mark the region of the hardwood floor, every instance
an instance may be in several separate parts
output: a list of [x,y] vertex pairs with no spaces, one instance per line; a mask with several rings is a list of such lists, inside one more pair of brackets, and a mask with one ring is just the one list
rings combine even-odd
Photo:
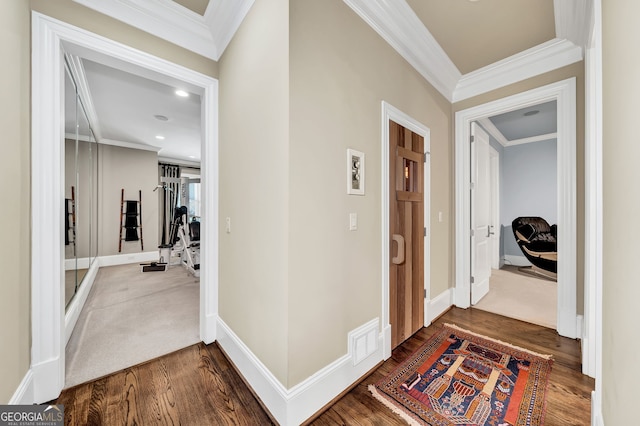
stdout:
[[[65,390],[56,403],[65,404],[65,425],[181,424],[186,425],[210,425],[227,424],[270,425],[272,421],[216,344],[208,345],[198,344],[138,366],[133,367],[103,378]],[[391,358],[326,410],[307,423],[313,425],[406,425],[403,421],[370,395],[367,386],[381,379],[434,334],[442,323],[451,323],[497,339],[541,353],[553,355],[554,361],[547,396],[547,411],[545,425],[588,425],[590,421],[590,394],[594,386],[594,380],[581,374],[579,341],[559,337],[553,330],[478,310],[453,308],[427,328],[423,328],[394,351]]]

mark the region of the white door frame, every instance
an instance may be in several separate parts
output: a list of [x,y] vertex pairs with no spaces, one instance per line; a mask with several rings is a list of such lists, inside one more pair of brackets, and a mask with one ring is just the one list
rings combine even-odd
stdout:
[[31,372],[35,403],[40,403],[57,398],[64,385],[65,359],[64,259],[62,250],[63,226],[63,189],[64,85],[62,43],[72,44],[185,82],[201,90],[202,135],[201,154],[203,191],[208,195],[204,196],[201,251],[207,261],[202,264],[200,283],[200,337],[206,344],[216,340],[218,273],[218,81],[212,78],[36,12],[32,12],[32,90],[31,209],[32,213],[31,266],[32,321]]
[[490,153],[491,183],[491,209],[492,211],[491,218],[494,228],[494,234],[491,238],[492,245],[491,252],[491,263],[493,269],[500,269],[500,248],[501,234],[500,183],[500,152],[490,145],[489,148]]
[[424,138],[424,148],[427,159],[424,165],[424,224],[427,230],[424,240],[424,286],[426,294],[424,305],[424,325],[428,326],[430,322],[428,311],[428,303],[430,299],[430,237],[431,233],[430,218],[430,129],[423,124],[386,102],[382,100],[382,150],[381,154],[382,206],[382,257],[381,261],[382,267],[382,310],[381,315],[383,359],[388,359],[391,355],[391,326],[389,320],[390,314],[389,295],[389,265],[390,253],[389,230],[389,208],[390,204],[389,183],[389,119],[399,124]]
[[455,114],[455,191],[456,201],[455,246],[456,272],[454,298],[454,305],[466,309],[470,304],[470,196],[470,123],[485,117],[502,113],[553,100],[557,100],[557,109],[558,137],[557,142],[558,198],[558,317],[557,330],[559,334],[572,338],[578,338],[578,330],[576,273],[576,97],[576,78],[564,80],[491,102],[460,111]]

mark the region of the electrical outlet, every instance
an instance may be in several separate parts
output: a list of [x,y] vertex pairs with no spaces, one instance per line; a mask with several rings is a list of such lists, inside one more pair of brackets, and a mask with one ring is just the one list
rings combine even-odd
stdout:
[[226,217],[226,233],[231,233],[231,219],[230,217]]

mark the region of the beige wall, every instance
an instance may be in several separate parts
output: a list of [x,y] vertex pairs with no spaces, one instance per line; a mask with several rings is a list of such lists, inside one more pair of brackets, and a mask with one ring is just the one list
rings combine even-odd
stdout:
[[[437,218],[437,210],[449,218],[452,193],[451,104],[440,95],[402,58],[341,0],[290,0],[291,121],[289,200],[289,374],[287,386],[293,386],[347,353],[347,333],[375,317],[381,318],[382,190],[381,185],[381,101],[385,100],[430,128],[432,176],[432,217]],[[449,219],[438,224],[437,219],[431,223],[432,233],[431,294],[435,296],[452,285],[451,230]],[[366,196],[346,195],[346,151],[348,147],[364,152],[366,159]],[[349,215],[352,211],[358,214],[358,231],[348,231]]]
[[625,425],[638,423],[635,410],[638,373],[635,367],[640,349],[640,329],[638,325],[638,302],[640,298],[637,267],[640,251],[634,226],[640,216],[640,197],[636,187],[640,177],[638,162],[640,155],[640,145],[638,135],[638,112],[640,108],[640,53],[631,42],[640,36],[640,28],[637,24],[637,17],[640,12],[640,3],[633,0],[603,1],[603,211],[603,253],[602,390],[603,395],[602,408],[605,425]]
[[[289,113],[289,48],[288,0],[260,0],[254,4],[220,61],[220,239],[219,304],[220,316],[242,340],[284,385],[287,381],[287,315],[288,249]],[[225,233],[225,217],[231,218],[231,233]]]
[[584,207],[584,139],[585,129],[584,62],[580,61],[571,65],[486,93],[454,104],[453,109],[454,113],[469,108],[559,81],[576,76],[576,128],[577,156],[576,160],[577,166],[577,219],[576,223],[577,235],[577,314],[582,314],[584,310]]
[[[101,144],[99,148],[98,159],[99,163],[98,190],[99,198],[98,239],[100,256],[119,255],[118,248],[120,227],[121,190],[125,189],[124,200],[138,200],[140,189],[142,193],[142,227],[145,252],[156,251],[158,246],[158,203],[159,191],[153,192],[158,182],[158,160],[156,152],[133,149]],[[142,252],[140,241],[122,241],[122,253],[138,253]]]
[[129,46],[181,65],[212,77],[218,77],[218,66],[217,62],[204,57],[114,19],[74,2],[73,0],[30,0],[32,10],[33,10],[68,23]]
[[30,149],[30,22],[28,0],[0,1],[0,55],[6,63],[0,69],[0,127],[4,130],[0,143],[0,173],[2,205],[0,212],[0,222],[3,226],[0,242],[0,285],[2,292],[0,305],[0,404],[6,404],[13,395],[29,367],[30,361],[30,179],[29,171]]

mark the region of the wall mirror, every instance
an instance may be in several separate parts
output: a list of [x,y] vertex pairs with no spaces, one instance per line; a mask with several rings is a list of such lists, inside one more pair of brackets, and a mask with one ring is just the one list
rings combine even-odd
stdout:
[[64,182],[63,249],[65,256],[65,307],[69,304],[82,284],[85,275],[97,255],[98,196],[97,191],[98,155],[98,146],[94,137],[73,76],[67,63],[65,75],[65,87]]

